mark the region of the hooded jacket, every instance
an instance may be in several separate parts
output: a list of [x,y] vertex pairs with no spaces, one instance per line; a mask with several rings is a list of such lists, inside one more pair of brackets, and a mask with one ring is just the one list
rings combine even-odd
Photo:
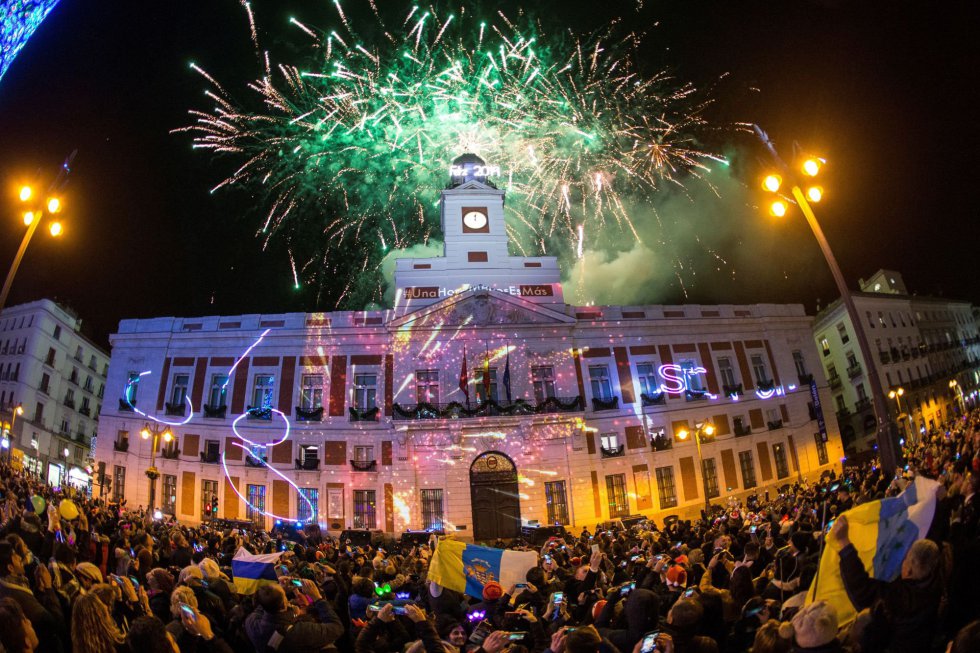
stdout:
[[622,651],[632,651],[638,641],[647,633],[657,629],[659,619],[660,599],[654,592],[644,589],[634,589],[626,598],[619,628],[609,628],[617,601],[611,600],[607,602],[595,623],[601,635]]
[[268,650],[268,642],[276,631],[285,636],[276,653],[310,653],[324,649],[336,650],[334,643],[344,632],[343,626],[330,604],[321,599],[313,604],[312,608],[318,619],[296,618],[287,609],[276,613],[269,613],[260,605],[245,619],[245,631],[255,650],[262,653]]

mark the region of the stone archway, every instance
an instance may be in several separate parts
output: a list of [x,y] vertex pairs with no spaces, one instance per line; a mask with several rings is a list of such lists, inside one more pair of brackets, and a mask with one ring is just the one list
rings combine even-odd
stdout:
[[470,467],[471,504],[473,520],[473,537],[475,541],[491,541],[499,538],[508,539],[520,536],[521,523],[518,475],[515,465],[511,458],[498,451],[488,451],[476,457]]

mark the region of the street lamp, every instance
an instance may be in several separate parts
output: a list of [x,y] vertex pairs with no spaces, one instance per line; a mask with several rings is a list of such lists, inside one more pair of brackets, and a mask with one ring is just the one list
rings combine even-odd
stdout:
[[148,512],[152,514],[155,501],[155,483],[160,474],[155,465],[155,458],[157,450],[159,446],[160,439],[169,444],[173,439],[173,435],[169,428],[165,426],[160,428],[152,427],[146,423],[141,431],[141,439],[148,440],[152,439],[150,465],[146,471],[146,475],[150,480],[150,490],[148,506]]
[[956,379],[950,380],[948,385],[954,392],[959,401],[959,405],[961,413],[966,413],[965,401],[962,389]]
[[[889,390],[888,397],[895,400],[898,412],[898,419],[901,420],[902,414],[901,398],[905,393],[903,386],[896,389]],[[914,423],[913,423],[909,405],[907,404],[908,411],[906,413],[910,426],[909,438],[914,440],[915,434]]]
[[[836,283],[853,328],[858,345],[864,360],[870,362],[865,367],[871,389],[872,403],[877,421],[877,437],[881,462],[885,469],[894,470],[900,463],[900,452],[897,446],[897,430],[890,418],[884,392],[863,325],[856,308],[852,296],[834,255],[809,203],[823,199],[824,189],[811,183],[803,184],[800,175],[811,178],[816,177],[825,163],[824,159],[809,157],[802,161],[798,172],[792,169],[782,160],[768,136],[757,124],[753,130],[770,152],[782,175],[768,175],[762,185],[768,192],[777,193],[784,178],[791,186],[791,194],[807,221],[819,245]],[[769,211],[780,218],[788,211],[785,198],[775,200]],[[779,178],[779,183],[775,185],[775,190],[771,189],[770,178]]]
[[[702,482],[705,501],[705,518],[710,518],[711,513],[706,471],[701,448],[702,440],[704,436],[712,436],[715,432],[715,428],[710,422],[700,422],[695,424],[694,438],[699,462],[702,470]],[[686,440],[691,433],[686,429],[681,429],[677,434],[678,439],[682,440]]]
[[2,442],[0,443],[5,451],[4,456],[9,465],[12,455],[14,432],[14,428],[17,417],[23,415],[24,411],[21,403],[11,408],[11,419],[9,423],[4,424],[4,430]]

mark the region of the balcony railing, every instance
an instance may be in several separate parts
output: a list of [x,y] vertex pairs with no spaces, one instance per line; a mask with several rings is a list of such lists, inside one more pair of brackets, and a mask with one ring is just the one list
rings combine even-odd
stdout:
[[813,375],[809,373],[804,374],[798,374],[798,382],[800,386],[809,386],[813,379]]
[[687,389],[685,392],[685,399],[689,402],[703,400],[707,398],[707,392],[703,390],[697,390]]
[[512,402],[503,402],[491,401],[477,404],[472,409],[458,402],[453,402],[446,404],[434,404],[426,402],[415,404],[393,404],[393,420],[462,419],[485,417],[497,417],[574,412],[582,412],[585,406],[581,396],[571,398],[559,397],[548,397],[536,405],[524,399],[518,399]]
[[653,451],[658,452],[672,449],[672,440],[665,435],[658,435],[651,438],[651,447]]
[[254,407],[248,406],[246,412],[247,416],[246,419],[251,420],[257,420],[270,421],[272,418],[272,411],[271,407]]
[[180,452],[176,446],[172,448],[166,448],[161,451],[161,456],[166,459],[175,460],[179,458]]
[[845,408],[840,408],[836,411],[836,415],[839,420],[849,417],[851,413],[848,408],[844,407]]
[[769,430],[776,430],[783,427],[783,420],[779,419],[781,420],[769,421],[767,422],[767,426]]
[[348,409],[350,422],[378,422],[380,418],[380,407],[375,406],[369,409],[359,409],[355,407],[349,407]]
[[610,458],[623,456],[625,453],[625,445],[620,445],[612,449],[608,449],[605,447],[600,447],[601,458]]
[[377,460],[366,461],[350,460],[352,470],[358,472],[372,472],[376,471],[377,464]]
[[298,470],[314,471],[319,469],[320,461],[318,458],[309,458],[305,459],[295,459],[295,468]]
[[859,412],[870,409],[872,406],[872,401],[868,398],[864,398],[856,402],[855,407],[855,412]]
[[165,404],[165,411],[166,415],[171,416],[184,416],[186,408],[186,404],[183,402],[176,404],[168,403]]
[[245,456],[245,465],[249,467],[266,467],[268,463],[268,456],[256,457],[249,454]]
[[308,422],[318,422],[322,421],[324,412],[324,407],[320,406],[316,408],[309,408],[309,409],[297,406],[295,408],[295,413],[297,421]]
[[593,411],[596,412],[608,410],[615,410],[619,408],[619,396],[613,396],[607,399],[599,397],[592,397],[592,403]]
[[134,411],[134,406],[138,403],[134,400],[128,400],[125,398],[119,398],[119,411],[132,412]]
[[734,435],[737,437],[749,436],[752,432],[751,427],[746,425],[734,424]]
[[121,441],[113,441],[113,447],[114,451],[123,452],[127,452],[129,448],[129,440],[123,440]]
[[848,367],[846,371],[849,378],[853,379],[862,374],[863,370],[860,363],[856,363]]
[[739,383],[733,385],[723,384],[722,389],[723,394],[725,397],[738,396],[743,394],[743,384]]
[[78,412],[83,415],[88,416],[92,415],[91,414],[91,408],[88,406],[84,406],[83,404],[83,406],[79,408]]
[[216,452],[212,453],[206,452],[200,452],[200,458],[201,462],[207,464],[218,464],[220,461],[220,454]]
[[642,407],[661,405],[665,405],[666,401],[666,393],[661,391],[655,394],[640,393]]
[[203,417],[213,419],[224,419],[226,415],[227,405],[213,406],[206,404],[202,406],[203,413]]
[[63,403],[67,407],[72,408],[70,409],[75,409],[76,405],[74,400],[66,398]]
[[836,374],[828,377],[828,382],[829,386],[833,389],[839,389],[842,385],[842,380],[840,376]]
[[878,355],[879,359],[882,364],[887,364],[891,362],[891,357],[889,351],[878,351]]
[[762,392],[772,392],[775,388],[775,384],[774,380],[770,379],[762,379],[757,381],[756,385],[758,390]]

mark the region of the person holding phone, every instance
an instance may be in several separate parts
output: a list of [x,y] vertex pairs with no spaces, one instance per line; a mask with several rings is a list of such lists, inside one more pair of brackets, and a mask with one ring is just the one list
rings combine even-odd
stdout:
[[[245,631],[256,650],[263,651],[268,646],[277,649],[278,653],[294,653],[298,651],[317,650],[333,644],[343,635],[344,629],[342,622],[328,602],[324,600],[314,582],[302,578],[298,592],[307,604],[301,611],[307,618],[301,618],[294,606],[287,601],[286,594],[281,585],[261,585],[255,593],[256,609],[245,619]],[[284,582],[290,582],[292,578],[287,578]]]
[[[397,619],[394,610],[394,605],[389,603],[384,605],[358,634],[355,642],[354,653],[365,653],[373,651],[391,651],[402,650],[412,639],[404,625],[403,620]],[[462,642],[465,643],[465,630]]]

